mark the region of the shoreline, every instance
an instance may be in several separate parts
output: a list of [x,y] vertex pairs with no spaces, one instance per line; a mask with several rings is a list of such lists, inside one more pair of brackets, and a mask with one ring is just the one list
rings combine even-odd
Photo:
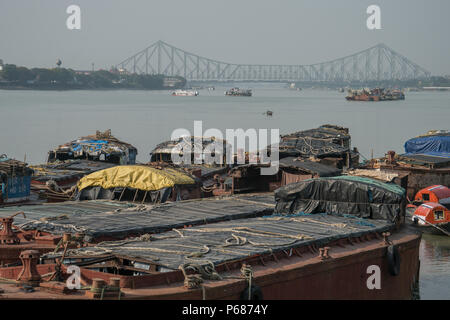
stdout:
[[171,90],[182,89],[177,87],[155,88],[149,88],[127,87],[110,88],[94,87],[69,87],[71,88],[63,87],[37,87],[15,86],[0,86],[0,90],[21,91],[78,91],[84,90],[87,91],[112,91],[125,90],[148,91],[156,91],[160,90],[169,91]]
[[115,89],[107,88],[77,88],[63,89],[57,88],[59,89],[55,89],[27,88],[1,88],[0,86],[0,90],[9,91],[118,91],[122,90],[135,91],[166,91],[177,90],[173,88],[171,88],[151,89],[131,88],[119,88]]

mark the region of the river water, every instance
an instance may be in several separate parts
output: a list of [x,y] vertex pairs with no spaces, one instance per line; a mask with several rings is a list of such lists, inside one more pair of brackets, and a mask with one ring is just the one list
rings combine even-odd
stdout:
[[[404,141],[433,129],[449,129],[450,111],[450,92],[407,92],[405,101],[393,101],[376,103],[358,102],[349,102],[344,99],[345,94],[332,90],[308,90],[296,91],[287,89],[275,84],[251,84],[254,97],[224,97],[225,87],[216,87],[215,91],[201,90],[198,97],[172,97],[168,91],[13,91],[0,90],[0,154],[6,153],[10,157],[36,164],[45,162],[48,150],[83,135],[93,134],[97,130],[111,129],[113,135],[136,146],[139,152],[138,161],[145,162],[149,161],[149,153],[158,143],[168,140],[174,129],[184,128],[193,133],[195,120],[202,120],[203,130],[216,128],[225,133],[225,129],[279,129],[281,134],[312,128],[328,123],[349,127],[352,138],[352,146],[356,146],[365,158],[382,156],[390,149],[402,154]],[[450,238],[424,236],[421,245],[420,295],[422,299],[450,299]],[[272,118],[265,115],[267,110],[274,112]],[[249,84],[240,84],[240,88],[248,88]]]

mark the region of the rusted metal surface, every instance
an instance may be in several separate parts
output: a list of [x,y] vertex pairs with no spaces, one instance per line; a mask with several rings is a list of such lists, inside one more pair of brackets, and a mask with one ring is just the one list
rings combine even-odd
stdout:
[[[259,262],[259,257],[253,257],[217,266],[216,271],[225,278],[221,280],[205,280],[202,285],[203,289],[186,289],[183,284],[183,273],[178,271],[141,276],[124,276],[109,274],[82,268],[82,278],[92,285],[94,279],[103,279],[103,288],[108,282],[110,287],[117,287],[118,281],[123,295],[122,299],[202,299],[204,289],[205,299],[239,299],[248,282],[238,274],[243,263],[252,265],[253,278],[252,283],[260,288],[264,299],[410,299],[412,295],[412,287],[417,280],[419,265],[419,251],[420,235],[404,228],[391,235],[392,244],[397,246],[401,258],[400,271],[396,277],[389,273],[388,262],[386,254],[387,246],[384,241],[374,237],[370,240],[364,239],[359,243],[350,246],[345,244],[337,245],[338,241],[327,244],[333,252],[332,258],[323,259],[305,250],[301,257],[293,252],[280,252],[275,259],[266,260],[264,265]],[[45,298],[71,299],[75,298],[90,299],[99,297],[87,293],[83,296],[72,294],[57,294],[43,291],[36,287],[36,292],[27,294],[26,299],[47,299]],[[381,289],[368,289],[367,280],[370,275],[367,271],[372,264],[380,267]],[[18,273],[18,267],[13,268],[0,268],[0,277],[12,278]],[[5,293],[0,297],[5,298],[20,298],[21,294],[14,290],[12,286],[4,286]],[[42,274],[52,271],[53,265],[40,265],[37,270]],[[103,299],[118,299],[117,290],[114,294],[104,295]]]
[[6,217],[4,218],[0,218],[0,222],[2,225],[2,230],[0,230],[0,243],[3,244],[16,244],[20,243],[20,239],[17,236],[13,231],[12,229],[12,225],[14,220],[12,217]]
[[[14,216],[21,214],[25,217],[24,212],[18,212],[8,217],[0,218],[0,222],[2,223],[2,228],[0,231],[0,266],[17,263],[20,261],[21,252],[28,250],[37,250],[38,253],[45,253],[51,251],[55,246],[56,242],[61,237],[48,235],[44,236],[40,235],[39,232],[27,232],[22,230],[13,225],[14,221]],[[14,231],[13,228],[19,229],[18,231]]]
[[329,255],[330,247],[327,246],[327,247],[320,248],[319,251],[319,258],[322,260],[330,259],[332,257]]
[[10,245],[4,246],[6,245],[0,245],[0,266],[10,265],[12,264],[16,264],[20,262],[19,256],[22,251],[27,250],[35,250],[42,254],[47,253],[55,249],[55,245],[38,244],[32,241],[31,242],[25,241],[20,244],[12,246]]
[[[25,231],[21,230],[18,232],[13,233],[18,240],[18,242],[12,243],[0,244],[0,266],[13,265],[20,262],[20,253],[27,250],[33,250],[38,251],[40,255],[53,251],[56,249],[62,240],[62,236],[58,235],[53,235],[35,230]],[[80,239],[75,236],[73,241],[69,241],[69,248],[73,249],[81,246],[79,241]]]
[[40,255],[39,251],[35,250],[27,250],[22,252],[19,256],[22,262],[22,269],[18,277],[17,276],[17,281],[23,283],[34,286],[38,286],[41,279],[41,275],[38,272],[36,268]]
[[39,286],[41,290],[45,292],[45,291],[53,293],[60,295],[63,294],[68,294],[72,291],[68,289],[65,283],[61,282],[54,281],[50,281],[48,282],[41,282]]

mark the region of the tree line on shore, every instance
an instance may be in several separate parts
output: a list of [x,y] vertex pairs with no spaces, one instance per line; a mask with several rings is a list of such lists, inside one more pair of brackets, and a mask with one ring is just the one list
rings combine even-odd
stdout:
[[167,85],[168,76],[162,75],[150,75],[121,72],[113,67],[110,71],[105,70],[91,71],[77,71],[60,67],[54,68],[34,68],[30,69],[12,64],[5,64],[0,72],[0,87],[49,89],[53,88],[60,89],[113,89],[117,88],[130,89],[156,89],[180,88],[185,85],[186,81],[183,77],[170,77],[171,86]]

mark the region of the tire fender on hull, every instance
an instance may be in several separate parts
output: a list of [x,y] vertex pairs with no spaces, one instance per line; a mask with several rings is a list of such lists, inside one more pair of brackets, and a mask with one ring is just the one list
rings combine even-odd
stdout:
[[397,246],[392,245],[387,248],[387,253],[388,265],[389,273],[393,276],[397,276],[400,272],[400,262],[401,264],[400,254]]
[[261,288],[257,286],[253,285],[252,285],[250,291],[251,289],[250,295],[250,299],[249,298],[249,288],[247,285],[246,289],[243,290],[240,297],[241,300],[259,300],[263,300],[263,294]]

